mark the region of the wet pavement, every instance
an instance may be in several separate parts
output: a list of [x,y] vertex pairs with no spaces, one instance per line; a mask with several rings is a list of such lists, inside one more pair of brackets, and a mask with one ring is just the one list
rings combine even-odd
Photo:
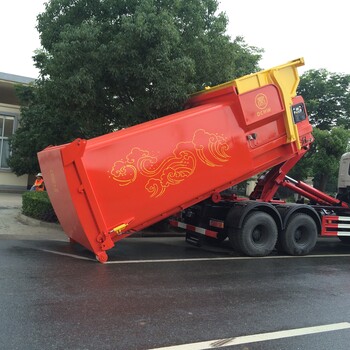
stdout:
[[[225,245],[196,247],[186,244],[183,237],[138,237],[121,240],[109,253],[110,259],[108,264],[97,263],[91,253],[78,246],[71,246],[59,226],[46,225],[36,221],[29,221],[21,215],[21,197],[17,195],[0,195],[0,340],[0,349],[37,350],[55,349],[74,350],[144,350],[186,344],[186,349],[198,349],[193,343],[208,341],[211,349],[220,348],[246,350],[260,349],[273,350],[327,350],[331,349],[348,350],[350,339],[350,247],[342,244],[336,239],[320,239],[312,256],[305,257],[272,256],[264,258],[249,258],[240,256]],[[262,339],[252,342],[252,336],[282,331],[282,337]],[[233,339],[244,339],[240,345],[228,345]],[[309,334],[316,327],[323,327],[327,330]],[[300,336],[291,336],[291,330],[301,330]]]

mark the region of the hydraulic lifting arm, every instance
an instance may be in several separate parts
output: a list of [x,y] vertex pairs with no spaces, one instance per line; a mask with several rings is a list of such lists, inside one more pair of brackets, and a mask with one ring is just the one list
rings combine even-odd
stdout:
[[250,195],[250,199],[265,201],[267,202],[272,200],[276,192],[280,186],[286,187],[299,194],[307,198],[317,204],[329,206],[340,206],[346,208],[350,208],[347,203],[328,195],[301,181],[297,181],[286,175],[302,157],[305,154],[302,152],[296,157],[274,167],[266,174],[259,179],[254,190]]

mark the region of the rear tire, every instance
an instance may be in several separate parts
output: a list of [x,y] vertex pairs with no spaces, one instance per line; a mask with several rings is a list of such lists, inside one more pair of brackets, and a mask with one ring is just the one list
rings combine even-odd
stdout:
[[241,251],[238,244],[238,230],[233,228],[229,228],[229,230],[228,235],[230,244],[233,249],[234,250],[239,252]]
[[292,215],[290,219],[288,220],[286,228],[279,238],[281,246],[284,252],[290,255],[299,256],[308,254],[315,246],[317,239],[317,226],[314,220],[309,216],[305,214],[301,213],[297,213]]
[[249,256],[265,256],[270,254],[275,247],[278,235],[278,231],[276,223],[270,215],[264,212],[254,211],[247,215],[243,223],[241,228],[235,231],[232,230],[229,236],[231,242],[233,246],[237,246],[240,251]]

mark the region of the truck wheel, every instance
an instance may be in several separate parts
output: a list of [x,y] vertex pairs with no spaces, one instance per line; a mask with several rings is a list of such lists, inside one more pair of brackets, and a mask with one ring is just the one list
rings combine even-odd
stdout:
[[241,250],[238,244],[238,232],[239,230],[231,228],[229,228],[229,230],[228,235],[230,244],[233,249],[234,250],[240,252]]
[[316,243],[317,239],[317,227],[315,221],[309,216],[305,214],[301,213],[293,214],[289,220],[288,220],[286,229],[280,237],[280,243],[284,252],[291,255],[305,255],[309,253],[314,247]]
[[102,251],[103,252],[98,252],[96,255],[96,260],[103,264],[107,262],[108,260],[108,256],[106,252]]
[[236,237],[234,242],[243,253],[249,256],[265,256],[270,254],[274,248],[278,237],[278,231],[276,223],[270,215],[264,212],[260,212],[256,211],[249,214],[245,219],[241,228],[236,231]]

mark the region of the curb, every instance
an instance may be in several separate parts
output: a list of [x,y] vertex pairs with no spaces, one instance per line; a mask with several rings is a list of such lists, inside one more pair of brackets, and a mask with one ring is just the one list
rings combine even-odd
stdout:
[[38,220],[27,216],[21,213],[20,212],[17,216],[17,220],[23,224],[30,226],[37,226],[51,228],[57,230],[63,231],[62,226],[61,228],[60,224],[47,222]]

